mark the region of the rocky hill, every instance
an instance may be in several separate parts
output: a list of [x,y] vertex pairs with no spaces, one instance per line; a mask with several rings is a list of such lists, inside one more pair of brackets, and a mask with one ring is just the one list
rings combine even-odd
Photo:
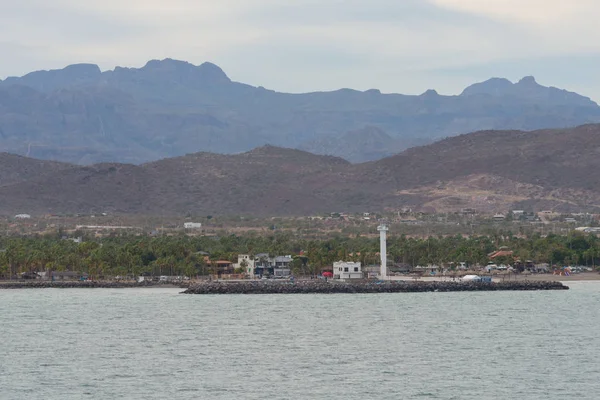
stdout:
[[415,145],[429,143],[442,138],[485,129],[509,129],[530,130],[546,128],[562,128],[600,121],[600,107],[587,97],[555,88],[541,86],[530,76],[514,84],[504,79],[494,79],[471,86],[458,96],[443,96],[432,90],[417,96],[381,93],[377,90],[359,91],[343,89],[337,91],[300,94],[281,93],[232,81],[217,65],[207,63],[197,66],[181,61],[168,59],[151,61],[141,68],[118,68],[103,72],[94,64],[71,65],[61,70],[41,71],[0,81],[0,150],[33,157],[90,165],[99,162],[123,162],[137,164],[193,152],[240,153],[267,144],[341,156],[355,162],[378,159]]
[[7,153],[0,153],[0,187],[31,180],[42,178],[48,175],[56,174],[69,169],[77,169],[78,167],[70,164],[50,161],[38,160],[30,158]]
[[353,164],[334,156],[320,156],[297,150],[267,146],[237,155],[198,153],[140,165],[122,164],[102,164],[79,166],[37,160],[0,153],[0,166],[13,178],[0,180],[0,213],[10,215],[23,212],[34,214],[52,213],[103,212],[174,215],[191,213],[202,214],[306,215],[325,212],[396,209],[407,206],[437,212],[456,211],[467,207],[486,212],[506,211],[512,208],[531,210],[552,209],[562,211],[600,210],[600,178],[594,172],[600,168],[600,125],[586,125],[574,129],[533,131],[484,131],[446,139],[430,145],[414,148],[376,162]]

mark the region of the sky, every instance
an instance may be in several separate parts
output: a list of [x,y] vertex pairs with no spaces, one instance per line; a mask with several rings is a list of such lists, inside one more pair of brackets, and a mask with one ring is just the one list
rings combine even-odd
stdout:
[[54,69],[81,62],[96,63],[104,70],[117,66],[141,67],[150,59],[175,58],[197,64],[208,61],[218,64],[233,80],[287,92],[302,92],[351,88],[361,90],[376,88],[386,93],[418,94],[432,88],[443,94],[458,94],[469,84],[493,77],[505,77],[515,82],[524,76],[534,75],[540,84],[573,90],[600,102],[600,0],[217,0],[0,0],[0,79],[42,69]]

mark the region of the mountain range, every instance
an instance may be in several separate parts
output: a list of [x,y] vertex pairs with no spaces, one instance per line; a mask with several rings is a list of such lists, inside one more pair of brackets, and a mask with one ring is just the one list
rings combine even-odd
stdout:
[[405,207],[432,212],[450,212],[468,208],[490,213],[513,209],[569,211],[600,211],[600,176],[594,172],[600,168],[600,123],[569,129],[541,130],[531,132],[515,131],[483,131],[445,139],[429,145],[413,148],[382,160],[353,164],[339,157],[318,155],[299,150],[272,146],[263,146],[242,154],[228,155],[201,152],[138,165],[114,163],[104,163],[87,166],[35,159],[4,153],[0,154],[0,214],[92,213],[107,212],[124,214],[193,215],[309,215],[318,213],[396,210]]
[[198,66],[182,61],[166,59],[151,61],[141,68],[118,68],[103,72],[94,64],[75,64],[59,70],[33,72],[21,77],[12,77],[0,82],[0,151],[83,165],[105,162],[140,164],[194,152],[232,154],[243,153],[266,144],[337,156],[355,163],[380,159],[414,146],[430,143],[443,138],[480,130],[528,130],[569,127],[600,122],[600,107],[588,98],[568,91],[539,85],[532,76],[515,83],[497,78],[472,85],[456,96],[444,96],[431,89],[420,95],[384,94],[375,89],[362,92],[350,89],[302,94],[287,94],[232,81],[218,66],[207,62]]

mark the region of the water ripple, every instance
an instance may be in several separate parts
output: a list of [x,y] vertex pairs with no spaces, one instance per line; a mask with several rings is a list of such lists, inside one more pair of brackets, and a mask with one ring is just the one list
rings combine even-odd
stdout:
[[180,296],[177,289],[87,290],[22,290],[0,291],[0,399],[78,399],[84,397],[103,399],[181,399],[198,398],[231,400],[250,399],[509,399],[595,399],[600,392],[597,335],[600,330],[599,283],[575,283],[569,292],[428,293],[381,295],[324,295]]

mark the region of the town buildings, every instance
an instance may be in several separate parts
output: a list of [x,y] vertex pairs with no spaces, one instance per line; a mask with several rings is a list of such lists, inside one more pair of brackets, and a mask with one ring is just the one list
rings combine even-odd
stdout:
[[349,262],[339,261],[333,263],[333,274],[335,279],[347,280],[348,279],[362,279],[363,275],[361,266],[361,262]]
[[291,275],[291,265],[293,261],[293,257],[290,255],[272,257],[266,253],[259,253],[253,257],[247,254],[242,254],[238,255],[238,260],[234,267],[237,269],[244,269],[244,273],[249,276],[258,276],[287,277]]

